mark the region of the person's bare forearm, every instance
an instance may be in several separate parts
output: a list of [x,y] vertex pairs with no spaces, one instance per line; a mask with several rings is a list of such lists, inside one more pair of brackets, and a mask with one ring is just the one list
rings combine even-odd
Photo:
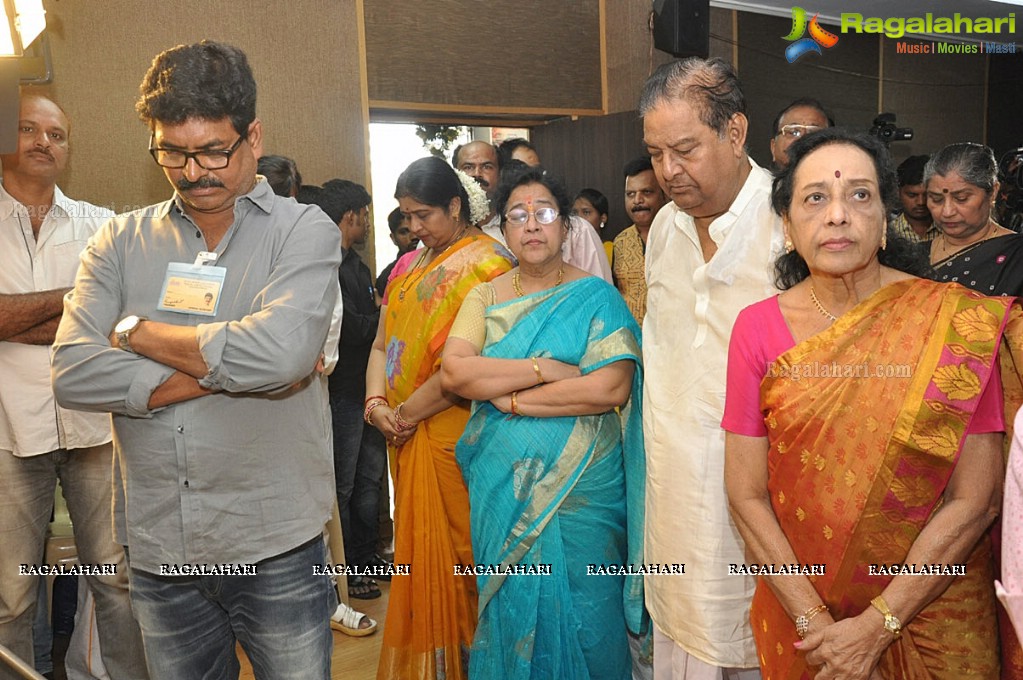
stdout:
[[[7,340],[55,318],[59,321],[63,308],[63,297],[70,289],[65,288],[24,294],[0,294],[0,340]],[[29,343],[33,344],[50,344],[48,343]],[[52,335],[49,342],[53,340]]]
[[142,322],[130,336],[129,342],[133,351],[141,355],[175,369],[194,378],[201,378],[206,376],[209,370],[201,353],[195,328],[190,326],[180,326],[146,320]]
[[458,395],[443,391],[441,384],[441,373],[436,372],[413,392],[402,407],[401,415],[406,421],[419,422],[427,419],[463,401]]
[[174,374],[152,392],[148,405],[150,409],[159,408],[211,394],[211,391],[201,387],[195,378],[179,371]]
[[24,344],[35,345],[52,345],[54,341],[56,332],[60,321],[59,315],[50,319],[28,329],[20,333],[7,337],[5,341]]
[[[539,417],[578,416],[605,413],[625,403],[629,399],[635,366],[630,360],[620,360],[586,375],[543,384],[537,387],[517,392],[516,409],[520,415]],[[510,394],[490,400],[498,409],[511,413]]]

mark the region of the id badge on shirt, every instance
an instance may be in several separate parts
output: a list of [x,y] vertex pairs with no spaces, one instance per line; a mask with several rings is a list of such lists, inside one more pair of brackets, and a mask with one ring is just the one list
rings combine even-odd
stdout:
[[178,313],[212,316],[216,314],[226,274],[226,267],[181,263],[169,263],[157,309]]

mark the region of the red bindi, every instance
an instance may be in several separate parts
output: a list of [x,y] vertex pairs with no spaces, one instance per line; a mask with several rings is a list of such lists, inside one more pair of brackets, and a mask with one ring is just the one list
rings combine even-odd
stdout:
[[836,170],[835,172],[835,176],[836,178],[840,178],[841,177],[841,173],[840,170]]

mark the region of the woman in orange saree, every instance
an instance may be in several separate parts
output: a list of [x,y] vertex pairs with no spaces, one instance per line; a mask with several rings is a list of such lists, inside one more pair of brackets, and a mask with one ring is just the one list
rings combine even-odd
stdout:
[[886,205],[896,196],[890,158],[876,140],[829,129],[793,145],[790,168],[775,181],[773,205],[782,216],[793,252],[779,268],[782,294],[744,310],[733,329],[726,408],[726,483],[734,517],[752,560],[783,575],[760,576],[750,613],[763,676],[770,679],[829,678],[998,678],[999,667],[989,527],[998,512],[1002,480],[1003,380],[1016,395],[1023,352],[1023,314],[1012,298],[988,298],[962,288],[925,281],[897,269],[904,244],[884,240]]
[[383,432],[392,446],[395,489],[395,565],[409,565],[408,575],[397,574],[392,578],[378,679],[466,679],[467,657],[477,619],[475,578],[455,574],[455,566],[472,564],[467,490],[453,455],[469,416],[469,403],[440,391],[440,356],[451,325],[466,294],[476,285],[512,269],[509,252],[471,224],[486,216],[485,200],[469,196],[479,188],[472,179],[461,180],[454,170],[438,158],[428,158],[413,162],[398,180],[396,196],[413,232],[426,248],[407,254],[394,268],[386,292],[378,333],[368,365],[366,419]]

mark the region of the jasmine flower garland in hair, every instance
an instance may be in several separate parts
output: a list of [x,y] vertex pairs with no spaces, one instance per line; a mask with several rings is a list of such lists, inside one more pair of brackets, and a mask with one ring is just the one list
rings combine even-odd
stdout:
[[490,213],[490,208],[489,201],[483,188],[471,177],[461,170],[455,169],[456,174],[464,187],[467,193],[469,200],[469,221],[471,225],[476,225],[483,221]]

